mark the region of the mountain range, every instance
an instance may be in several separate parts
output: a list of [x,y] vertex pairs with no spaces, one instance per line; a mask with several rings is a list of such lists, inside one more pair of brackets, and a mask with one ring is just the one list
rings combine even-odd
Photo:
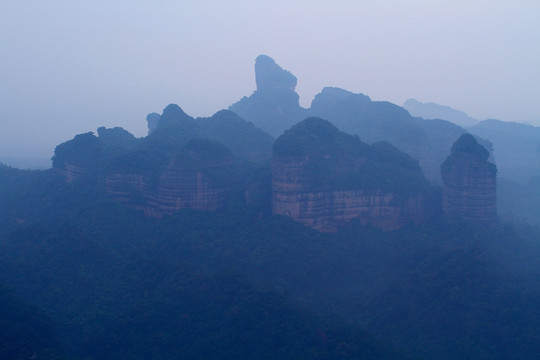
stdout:
[[[122,128],[104,128],[78,135],[56,147],[50,170],[21,170],[0,164],[0,312],[4,330],[0,357],[60,359],[254,359],[456,359],[460,358],[533,359],[540,352],[539,231],[532,195],[538,183],[534,176],[538,163],[520,153],[536,152],[536,127],[488,120],[464,128],[445,119],[428,119],[414,116],[402,107],[329,86],[316,95],[308,109],[300,107],[295,89],[297,78],[263,54],[255,60],[256,92],[208,118],[193,118],[175,103],[147,116],[148,136],[137,138]],[[515,141],[522,142],[511,155]],[[529,218],[519,217],[527,209]]]

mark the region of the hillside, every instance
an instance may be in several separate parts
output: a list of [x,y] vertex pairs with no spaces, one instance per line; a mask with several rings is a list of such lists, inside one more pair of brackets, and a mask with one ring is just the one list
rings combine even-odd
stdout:
[[334,234],[321,234],[282,216],[263,218],[243,207],[210,213],[185,209],[158,220],[143,217],[138,213],[112,203],[104,194],[88,197],[79,189],[69,203],[47,209],[49,217],[68,205],[70,213],[44,225],[24,224],[14,231],[3,232],[0,244],[0,282],[13,288],[17,294],[50,315],[57,336],[71,358],[117,358],[125,355],[134,358],[172,358],[179,353],[190,354],[189,358],[235,358],[264,357],[340,359],[359,358],[404,358],[404,354],[374,339],[386,339],[413,358],[435,358],[446,359],[487,357],[494,359],[532,359],[539,349],[540,311],[537,303],[540,276],[538,230],[500,226],[482,229],[461,221],[441,220],[388,232],[354,222]]
[[[193,118],[174,103],[147,117],[149,134],[139,139],[118,126],[81,134],[57,146],[51,170],[19,170],[0,163],[0,300],[5,341],[0,357],[63,359],[460,359],[535,359],[540,351],[540,229],[524,223],[506,224],[497,217],[498,196],[509,211],[502,214],[530,222],[537,221],[535,200],[538,178],[519,187],[505,179],[500,184],[490,144],[447,121],[415,118],[398,106],[336,88],[324,88],[309,109],[299,108],[295,94],[296,78],[267,57],[257,58],[257,92],[236,105],[258,108],[257,122],[225,109],[208,118]],[[258,120],[274,120],[277,113],[276,140],[259,127]],[[315,110],[329,117],[306,116]],[[436,169],[443,187],[432,176]],[[283,94],[290,107],[281,107]],[[258,98],[270,107],[257,107]],[[276,102],[266,102],[270,92]]]
[[369,223],[387,230],[398,228],[408,222],[421,223],[436,215],[437,195],[423,175],[417,162],[388,143],[382,142],[369,145],[360,141],[358,137],[341,132],[328,121],[318,118],[309,118],[293,126],[277,139],[274,145],[272,167],[272,205],[274,214],[287,215],[306,225],[322,231],[336,231],[338,227],[353,219],[360,219],[364,223]]

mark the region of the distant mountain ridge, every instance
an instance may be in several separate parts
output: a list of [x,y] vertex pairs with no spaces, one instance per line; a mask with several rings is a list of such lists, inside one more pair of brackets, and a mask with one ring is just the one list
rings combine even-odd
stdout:
[[466,129],[473,134],[488,139],[492,142],[494,149],[494,155],[500,172],[500,176],[524,184],[533,177],[540,176],[540,128],[533,125],[513,122],[509,122],[493,119],[488,119]]
[[[440,213],[440,197],[426,178],[435,184],[440,177],[440,166],[450,153],[450,147],[465,130],[447,121],[414,118],[403,108],[388,102],[372,101],[368,96],[330,87],[324,88],[313,100],[310,109],[300,108],[295,90],[297,78],[276,64],[270,57],[263,55],[256,58],[255,68],[257,89],[252,96],[233,104],[230,108],[248,112],[243,115],[252,117],[253,122],[248,122],[231,110],[221,110],[209,118],[192,118],[176,104],[167,105],[161,114],[153,113],[147,116],[149,136],[137,139],[121,128],[108,129],[99,128],[97,137],[90,133],[78,135],[72,140],[57,146],[53,160],[54,168],[69,182],[84,181],[102,186],[117,201],[144,212],[147,216],[160,217],[185,208],[214,211],[236,201],[255,204],[271,203],[271,210],[261,208],[261,212],[286,215],[320,231],[334,231],[354,218],[387,230],[398,228],[409,222],[420,224]],[[274,142],[273,138],[253,124],[279,129],[289,123],[295,123]],[[444,184],[446,190],[458,181],[458,177]],[[261,170],[266,166],[272,157],[271,171]],[[339,132],[338,127],[356,135]],[[301,121],[297,118],[312,114]],[[486,204],[476,204],[481,208]]]
[[477,124],[478,120],[468,116],[465,112],[454,109],[448,106],[438,104],[431,102],[427,103],[423,103],[415,99],[409,99],[404,102],[403,106],[411,115],[428,119],[439,119],[446,120],[463,127],[471,126]]
[[[297,80],[289,71],[284,70],[266,55],[261,55],[255,61],[255,76],[257,80],[257,89],[251,96],[243,98],[228,108],[276,137],[292,126],[309,116],[318,117],[328,120],[345,132],[358,135],[362,141],[369,143],[385,140],[419,161],[422,168],[429,180],[435,183],[441,183],[439,168],[443,160],[449,155],[452,144],[459,136],[468,130],[447,121],[443,124],[426,124],[424,120],[413,117],[404,108],[386,101],[373,101],[365,94],[356,94],[346,90],[334,87],[326,87],[313,98],[310,108],[304,109],[299,104],[299,95],[294,91]],[[446,137],[437,136],[442,133],[447,133]],[[453,129],[448,133],[448,127]],[[438,127],[442,128],[434,131]]]
[[523,184],[529,181],[533,176],[540,176],[540,128],[529,124],[493,119],[488,119],[480,121],[470,117],[464,112],[442,105],[434,103],[422,103],[414,99],[408,99],[403,105],[412,115],[431,120],[421,120],[426,123],[443,120],[462,126],[464,130],[476,136],[478,140],[483,139],[487,140],[491,144],[483,143],[492,153],[491,158],[497,163],[500,176]]
[[[230,111],[222,111],[208,119],[195,119],[184,113],[178,105],[171,104],[165,108],[155,129],[145,138],[137,139],[121,128],[108,129],[99,128],[97,137],[91,133],[77,135],[74,139],[57,146],[53,160],[54,169],[69,183],[82,183],[103,188],[112,198],[127,206],[141,211],[147,216],[159,218],[185,208],[208,211],[216,211],[236,202],[260,208],[262,212],[288,216],[303,224],[323,232],[334,232],[353,219],[386,230],[397,229],[408,223],[421,224],[440,215],[440,192],[427,181],[417,161],[387,142],[363,143],[358,136],[341,132],[327,120],[311,117],[293,126],[273,143],[271,168],[269,172],[259,171],[269,165],[258,157],[259,163],[249,161],[247,154],[261,146],[261,142],[272,139]],[[474,174],[468,174],[445,183],[445,190],[461,182],[470,182]],[[457,208],[475,207],[482,209],[486,204],[474,203],[456,204]],[[271,203],[271,210],[264,210],[264,204]],[[465,218],[476,219],[465,211]]]

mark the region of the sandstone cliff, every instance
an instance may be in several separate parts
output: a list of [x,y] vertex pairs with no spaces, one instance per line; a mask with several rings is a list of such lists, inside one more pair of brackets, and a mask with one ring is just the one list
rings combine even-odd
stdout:
[[408,222],[420,223],[432,216],[435,210],[433,204],[429,185],[423,176],[417,162],[387,143],[377,143],[370,146],[360,141],[357,137],[345,134],[328,122],[319,118],[309,118],[290,129],[275,141],[272,164],[272,209],[274,214],[286,215],[306,225],[323,232],[331,232],[352,219],[356,219],[363,223],[370,223],[385,230],[397,229]]
[[489,153],[484,147],[480,145],[471,134],[463,134],[453,145],[451,154],[441,166],[441,173],[444,185],[443,196],[443,209],[449,216],[457,216],[478,223],[490,223],[496,221],[497,215],[496,188],[496,166],[488,161]]
[[[213,211],[221,207],[231,199],[242,174],[234,155],[248,166],[246,160],[257,162],[266,161],[270,156],[272,137],[229,111],[222,111],[209,118],[194,119],[183,112],[179,106],[172,104],[165,108],[154,130],[146,138],[138,139],[121,128],[107,129],[103,127],[98,129],[99,138],[92,133],[78,135],[73,139],[57,146],[53,160],[53,167],[68,183],[77,182],[101,187],[112,197],[126,206],[143,211],[146,216],[157,217],[172,213],[182,208]],[[219,139],[232,146],[234,153],[221,143],[210,139]]]
[[237,182],[234,160],[231,153],[221,144],[202,139],[196,139],[188,142],[176,156],[158,174],[126,169],[116,169],[107,174],[104,181],[106,190],[113,198],[130,207],[143,211],[147,216],[158,217],[173,213],[182,208],[191,208],[197,210],[215,210],[222,206],[231,196],[234,187]]
[[57,146],[53,158],[53,167],[61,174],[62,174],[68,183],[75,181],[95,181],[97,176],[99,160],[103,151],[97,138],[92,132],[75,136],[72,140],[65,142]]

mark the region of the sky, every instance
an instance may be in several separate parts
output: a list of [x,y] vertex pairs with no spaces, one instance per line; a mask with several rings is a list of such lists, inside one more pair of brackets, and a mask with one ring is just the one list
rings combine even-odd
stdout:
[[170,103],[178,103],[191,117],[209,116],[255,91],[254,60],[260,54],[266,54],[298,78],[297,90],[302,106],[309,107],[312,99],[324,86],[334,86],[400,105],[408,98],[450,106],[480,120],[487,118],[540,124],[540,0],[489,1],[391,0],[366,1],[276,0],[271,1],[203,0],[106,1],[66,0],[2,0],[0,7],[0,157],[52,157],[55,145],[102,126],[121,126],[138,137],[147,135],[146,114],[160,112]]

